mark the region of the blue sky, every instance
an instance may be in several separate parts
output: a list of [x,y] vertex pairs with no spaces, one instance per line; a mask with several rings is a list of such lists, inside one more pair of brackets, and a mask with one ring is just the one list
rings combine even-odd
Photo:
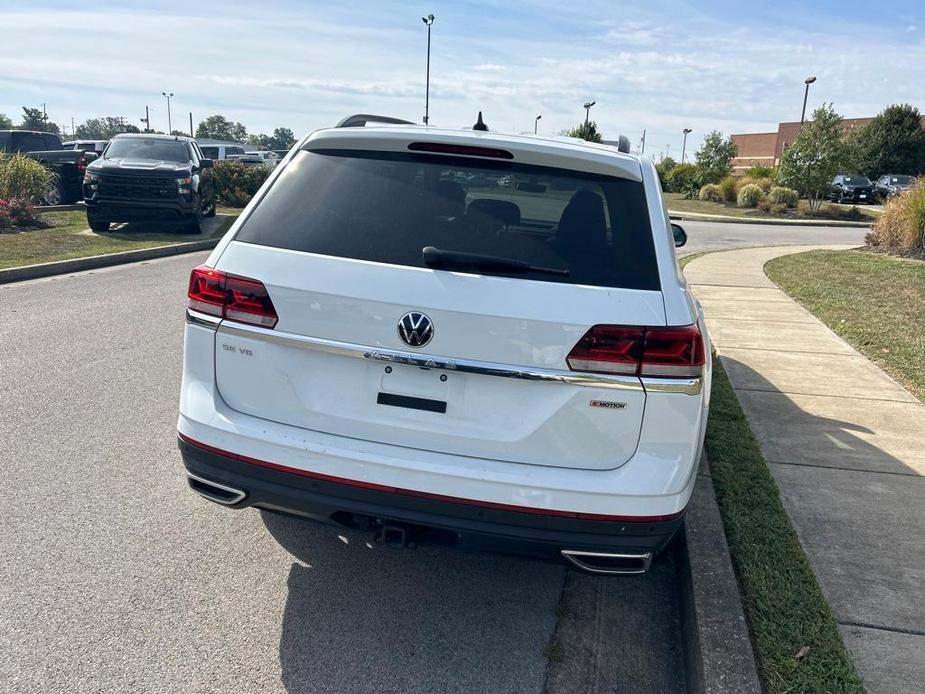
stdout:
[[426,31],[420,16],[435,13],[431,75],[431,123],[454,127],[471,125],[480,109],[493,130],[532,131],[534,116],[541,113],[540,132],[555,133],[583,119],[583,101],[597,100],[592,113],[607,138],[626,133],[635,143],[647,128],[647,154],[680,150],[682,127],[694,128],[687,147],[695,150],[703,133],[715,127],[727,133],[773,130],[779,120],[799,120],[804,76],[819,76],[810,91],[809,109],[830,100],[845,117],[873,115],[889,103],[910,102],[925,111],[925,4],[920,0],[898,0],[890,3],[781,0],[762,5],[745,1],[700,3],[585,1],[580,3],[492,1],[371,2],[329,3],[264,0],[259,3],[121,0],[117,10],[101,3],[82,11],[72,2],[1,0],[0,111],[18,120],[22,105],[46,103],[50,118],[62,124],[103,115],[121,115],[137,124],[148,104],[153,126],[166,130],[167,113],[161,91],[175,92],[172,107],[175,128],[217,112],[244,123],[251,133],[286,125],[299,134],[332,124],[348,113],[373,112],[419,120],[423,114]]

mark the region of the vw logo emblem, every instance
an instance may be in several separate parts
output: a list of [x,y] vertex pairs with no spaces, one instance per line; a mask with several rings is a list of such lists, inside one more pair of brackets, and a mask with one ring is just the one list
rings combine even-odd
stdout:
[[403,315],[398,324],[398,333],[403,342],[412,347],[420,347],[424,346],[430,342],[433,336],[433,325],[429,317],[420,312],[412,311]]

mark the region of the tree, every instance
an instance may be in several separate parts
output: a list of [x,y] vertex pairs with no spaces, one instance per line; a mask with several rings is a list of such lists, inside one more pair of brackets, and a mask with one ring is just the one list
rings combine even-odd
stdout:
[[115,117],[103,117],[101,118],[92,118],[77,126],[75,130],[75,134],[78,139],[96,139],[103,140],[112,138],[114,135],[125,132],[134,133],[141,132],[134,124],[125,124],[123,119]]
[[577,126],[563,131],[562,134],[567,136],[580,138],[587,141],[600,143],[603,139],[601,132],[598,129],[595,121],[588,121],[587,123],[583,122]]
[[247,145],[255,146],[262,150],[288,150],[295,142],[295,137],[291,129],[283,127],[274,129],[272,135],[260,134],[253,134],[247,137]]
[[0,113],[0,129],[12,129],[13,125],[12,121],[5,113]]
[[716,129],[706,135],[700,150],[695,154],[695,160],[700,176],[701,184],[717,183],[732,172],[732,160],[737,156],[737,147],[731,137],[724,139],[722,133]]
[[831,181],[848,162],[850,158],[850,153],[841,125],[842,118],[835,111],[831,104],[825,104],[813,112],[812,121],[805,123],[791,146],[785,150],[782,156],[779,171],[779,176],[781,184],[796,189],[801,196],[809,199],[811,209],[818,209],[828,191]]
[[200,122],[196,130],[196,138],[210,138],[214,139],[239,142],[244,143],[247,139],[247,134],[245,126],[238,122],[234,122],[230,121],[223,116],[217,114],[208,117],[204,121]]
[[58,125],[48,120],[42,109],[34,108],[30,108],[23,106],[23,118],[19,128],[25,130],[33,130],[57,134],[61,132]]
[[850,141],[859,171],[874,179],[884,174],[902,174],[917,175],[925,173],[925,130],[922,126],[920,113],[918,109],[908,104],[888,106],[869,123],[857,131]]

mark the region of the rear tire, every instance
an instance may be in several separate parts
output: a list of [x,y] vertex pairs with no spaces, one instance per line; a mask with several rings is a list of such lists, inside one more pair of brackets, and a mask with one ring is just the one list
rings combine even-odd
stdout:
[[217,212],[217,206],[215,201],[209,202],[209,207],[208,211],[205,216],[208,217],[215,217]]
[[49,186],[42,195],[41,201],[43,205],[50,206],[54,206],[64,204],[65,196],[65,192],[63,187],[59,180],[54,180]]
[[182,228],[182,233],[193,235],[198,235],[202,233],[203,215],[201,208],[198,210]]
[[88,212],[87,217],[89,226],[91,230],[97,233],[105,233],[109,231],[110,225],[110,220],[93,215]]

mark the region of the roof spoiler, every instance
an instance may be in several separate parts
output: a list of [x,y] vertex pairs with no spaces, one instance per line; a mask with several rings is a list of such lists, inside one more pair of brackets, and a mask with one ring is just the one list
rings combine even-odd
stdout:
[[367,114],[354,114],[341,120],[335,127],[339,128],[350,127],[362,127],[369,123],[376,123],[400,125],[415,125],[410,121],[393,117]]

